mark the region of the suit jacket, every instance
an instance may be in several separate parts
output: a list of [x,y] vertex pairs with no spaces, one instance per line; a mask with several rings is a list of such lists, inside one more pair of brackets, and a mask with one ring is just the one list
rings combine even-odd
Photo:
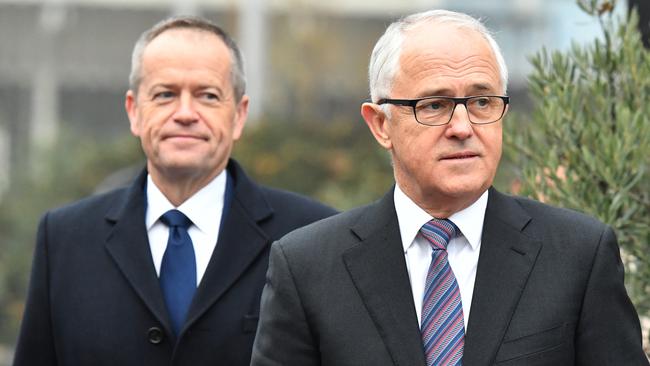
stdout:
[[[554,208],[531,200],[510,197],[490,189],[484,224],[475,285],[466,335],[463,362],[464,366],[505,365],[540,366],[585,365],[637,366],[649,364],[641,348],[639,319],[626,293],[623,282],[624,273],[615,236],[610,228],[595,220],[572,211]],[[252,366],[311,365],[353,366],[374,365],[425,366],[425,360],[393,199],[390,191],[383,199],[374,204],[332,217],[293,232],[272,246],[267,281],[262,297],[261,317],[253,352]]]
[[145,172],[128,188],[97,196],[45,214],[40,223],[26,308],[14,362],[16,366],[63,365],[135,365],[248,365],[258,319],[259,302],[268,262],[268,254],[271,242],[292,230],[334,213],[333,209],[292,193],[261,187],[249,180],[239,166],[231,160],[227,168],[233,180],[233,195],[213,254],[190,307],[186,324],[176,340],[171,331],[168,316],[151,255],[145,223]]

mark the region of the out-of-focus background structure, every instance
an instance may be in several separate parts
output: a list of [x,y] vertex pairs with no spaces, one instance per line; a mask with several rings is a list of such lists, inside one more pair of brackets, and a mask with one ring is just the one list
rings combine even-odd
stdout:
[[572,0],[482,1],[416,1],[376,0],[370,1],[260,0],[0,0],[0,133],[2,144],[0,159],[3,172],[0,185],[4,192],[23,165],[38,149],[55,143],[63,135],[70,132],[81,138],[105,142],[128,135],[127,121],[123,108],[132,45],[142,31],[164,17],[174,13],[203,15],[221,24],[234,35],[241,45],[246,59],[252,110],[251,122],[273,119],[302,122],[327,122],[336,119],[359,121],[359,103],[367,94],[366,67],[373,44],[389,22],[406,13],[438,7],[463,11],[482,17],[495,32],[496,39],[502,45],[511,75],[510,91],[514,108],[526,108],[526,76],[530,68],[527,58],[541,47],[564,48],[573,40],[587,40],[597,36],[597,25],[583,14]]
[[[123,183],[144,163],[137,140],[130,136],[123,102],[128,83],[131,49],[140,33],[170,14],[197,14],[215,21],[231,33],[241,46],[246,62],[251,109],[248,127],[235,153],[250,174],[265,183],[310,194],[342,210],[377,199],[392,184],[388,156],[376,147],[359,114],[360,103],[367,97],[367,63],[374,43],[391,21],[404,14],[435,8],[463,11],[484,19],[503,50],[510,72],[511,115],[504,130],[525,120],[534,107],[528,92],[527,76],[532,68],[529,58],[543,47],[553,50],[567,50],[573,42],[580,44],[602,36],[598,22],[581,11],[573,0],[527,0],[523,1],[447,0],[328,0],[0,0],[0,365],[9,364],[21,316],[37,221],[43,210],[64,204],[87,194]],[[506,160],[496,183],[502,190],[511,191],[519,168]],[[624,13],[628,5],[637,4],[645,14],[641,24],[646,33],[650,1],[630,0],[630,4],[618,4],[617,11]]]

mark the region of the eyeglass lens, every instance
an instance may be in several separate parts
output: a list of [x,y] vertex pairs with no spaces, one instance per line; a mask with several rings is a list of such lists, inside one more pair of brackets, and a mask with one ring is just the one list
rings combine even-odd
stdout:
[[[442,98],[427,98],[419,101],[415,107],[415,112],[417,120],[422,123],[431,124],[445,124],[450,121],[454,112],[456,104],[463,104],[452,99]],[[490,123],[499,119],[504,111],[504,102],[501,98],[488,96],[480,96],[467,99],[465,104],[471,123]]]

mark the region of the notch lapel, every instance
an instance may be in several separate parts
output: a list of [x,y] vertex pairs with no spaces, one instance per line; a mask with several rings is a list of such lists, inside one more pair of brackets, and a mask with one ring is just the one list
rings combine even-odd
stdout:
[[233,200],[228,216],[224,222],[223,230],[219,236],[218,242],[202,280],[198,288],[188,314],[188,319],[185,325],[186,328],[190,326],[222,296],[236,281],[269,244],[270,239],[248,215],[239,202]]
[[114,224],[113,228],[107,237],[105,247],[128,282],[150,311],[165,328],[168,334],[172,334],[165,305],[153,262],[145,225],[145,202],[144,185],[147,174],[144,170],[126,192],[123,200],[116,203],[106,216],[106,220]]
[[188,313],[188,318],[184,327],[186,329],[199,319],[209,308],[221,298],[224,294],[259,256],[265,250],[269,248],[271,239],[257,223],[271,216],[273,212],[260,189],[246,177],[243,171],[232,159],[227,167],[234,181],[234,192],[226,217],[222,219],[222,224],[217,243],[205,273],[196,293]]
[[391,356],[395,365],[408,366],[425,365],[425,359],[406,264],[402,247],[398,224],[393,202],[393,189],[382,200],[367,209],[367,213],[355,225],[352,230],[361,241],[358,245],[344,252],[343,259],[352,280]]
[[541,242],[525,235],[522,231],[531,218],[518,204],[513,198],[504,195],[493,189],[490,189],[484,224],[475,284],[465,344],[463,363],[470,365],[492,365],[503,338],[541,247]]

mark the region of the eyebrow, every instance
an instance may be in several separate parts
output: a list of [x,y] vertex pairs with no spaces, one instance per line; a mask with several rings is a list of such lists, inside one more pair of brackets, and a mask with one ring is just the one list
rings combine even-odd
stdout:
[[174,89],[174,85],[173,84],[158,83],[151,85],[147,90],[147,92],[150,92],[154,90],[159,88],[168,89]]
[[[168,89],[177,89],[180,87],[176,84],[172,83],[158,83],[151,85],[151,87],[146,91],[150,92],[154,90],[159,88]],[[203,84],[198,84],[194,89],[202,90],[211,89],[215,89],[217,92],[222,93],[222,88],[219,86],[215,85]]]
[[197,89],[201,90],[210,89],[214,89],[219,92],[221,93],[222,92],[222,88],[219,86],[215,85],[203,84],[199,84],[198,86],[197,84]]
[[481,83],[472,85],[470,90],[479,92],[490,91],[490,92],[495,90],[493,87],[487,84]]
[[[430,96],[455,96],[451,89],[447,88],[440,88],[436,89],[427,89],[419,93],[415,96],[418,98]],[[496,89],[488,84],[484,83],[478,83],[470,86],[469,90],[472,92],[470,94],[485,92],[495,92]]]

